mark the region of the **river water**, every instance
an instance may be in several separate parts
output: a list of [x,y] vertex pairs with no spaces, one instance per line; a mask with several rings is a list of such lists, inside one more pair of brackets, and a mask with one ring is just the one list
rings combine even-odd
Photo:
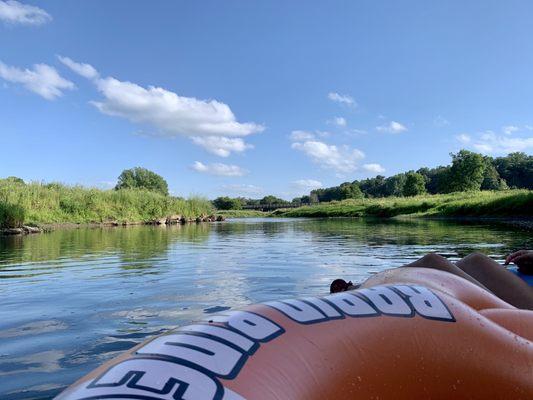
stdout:
[[434,250],[454,260],[476,250],[501,260],[509,251],[533,245],[530,233],[494,223],[465,223],[437,221],[368,221],[353,219],[244,219],[220,223],[162,227],[138,227],[59,230],[51,233],[22,237],[0,237],[0,399],[50,399],[69,384],[112,357],[150,337],[213,312],[284,297],[326,294],[331,280],[340,277],[360,282],[373,273],[411,261]]

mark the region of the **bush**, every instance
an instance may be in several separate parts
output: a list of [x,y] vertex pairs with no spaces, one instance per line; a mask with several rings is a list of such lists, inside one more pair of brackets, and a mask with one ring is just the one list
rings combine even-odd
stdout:
[[20,227],[23,225],[25,218],[25,212],[24,208],[16,204],[9,203],[5,202],[0,202],[0,227],[5,228],[13,228]]

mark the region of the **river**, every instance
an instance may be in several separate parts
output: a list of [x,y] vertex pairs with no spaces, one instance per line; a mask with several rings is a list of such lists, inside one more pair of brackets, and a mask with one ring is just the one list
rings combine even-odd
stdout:
[[0,237],[0,399],[50,399],[72,382],[121,352],[152,336],[210,313],[277,298],[327,293],[331,280],[341,277],[361,282],[373,273],[411,261],[434,250],[454,260],[476,250],[501,260],[509,251],[533,245],[530,233],[491,222],[466,223],[422,220],[396,221],[369,221],[353,219],[269,219],[237,219],[221,223],[161,227],[91,228],[58,230],[50,233],[21,237]]

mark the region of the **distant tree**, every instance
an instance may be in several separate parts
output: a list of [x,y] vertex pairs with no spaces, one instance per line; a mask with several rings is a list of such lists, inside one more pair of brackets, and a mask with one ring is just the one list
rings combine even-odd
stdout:
[[338,195],[338,200],[351,199],[359,199],[364,197],[364,195],[360,188],[358,184],[356,183],[344,182],[346,183],[341,184],[339,190],[340,188]]
[[403,195],[407,197],[408,196],[414,196],[426,193],[426,189],[425,187],[426,181],[423,175],[419,173],[413,171],[409,171],[405,176],[405,183],[403,189]]
[[135,167],[135,168],[124,170],[118,178],[118,182],[114,190],[127,189],[146,189],[152,191],[158,192],[164,195],[168,195],[168,185],[164,178],[152,171],[139,167]]
[[310,204],[314,204],[319,202],[319,198],[317,193],[315,192],[317,191],[311,191],[310,195],[309,196]]
[[406,174],[398,174],[385,179],[384,183],[383,192],[385,196],[403,196],[404,188],[406,180]]
[[234,198],[230,198],[226,196],[222,197],[219,197],[212,201],[213,205],[219,210],[238,210],[242,209],[243,204],[241,200],[242,199]]
[[426,183],[426,189],[428,193],[432,194],[445,193],[449,191],[449,187],[450,167],[446,166],[440,166],[435,168],[430,169],[426,167],[420,168],[417,172],[424,176]]
[[504,190],[508,189],[506,182],[500,176],[494,165],[494,160],[490,157],[485,157],[485,167],[482,184],[481,185],[481,190]]
[[288,204],[288,202],[282,199],[272,195],[267,195],[269,196],[266,196],[260,200],[260,204],[264,205],[277,204]]
[[2,181],[6,183],[25,184],[24,180],[18,177],[12,176],[10,176],[4,179],[0,179],[0,181]]
[[377,175],[375,178],[371,178],[360,181],[359,184],[360,188],[366,197],[374,198],[372,197],[385,197],[385,177],[381,175]]
[[505,157],[500,157],[495,159],[494,162],[495,167],[502,179],[504,179],[509,187],[514,188],[523,188],[533,190],[533,156],[529,156],[522,152],[514,152],[516,153],[511,153]]
[[480,190],[483,181],[485,168],[485,163],[483,155],[465,150],[461,150],[456,154],[451,153],[452,159],[452,164],[449,177],[449,191],[467,191]]

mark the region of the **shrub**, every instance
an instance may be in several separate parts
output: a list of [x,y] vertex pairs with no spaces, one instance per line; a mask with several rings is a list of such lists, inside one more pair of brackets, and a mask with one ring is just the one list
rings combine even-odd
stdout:
[[0,202],[0,227],[5,228],[13,228],[20,227],[23,225],[25,218],[25,212],[24,208],[16,204],[9,203],[5,202]]

